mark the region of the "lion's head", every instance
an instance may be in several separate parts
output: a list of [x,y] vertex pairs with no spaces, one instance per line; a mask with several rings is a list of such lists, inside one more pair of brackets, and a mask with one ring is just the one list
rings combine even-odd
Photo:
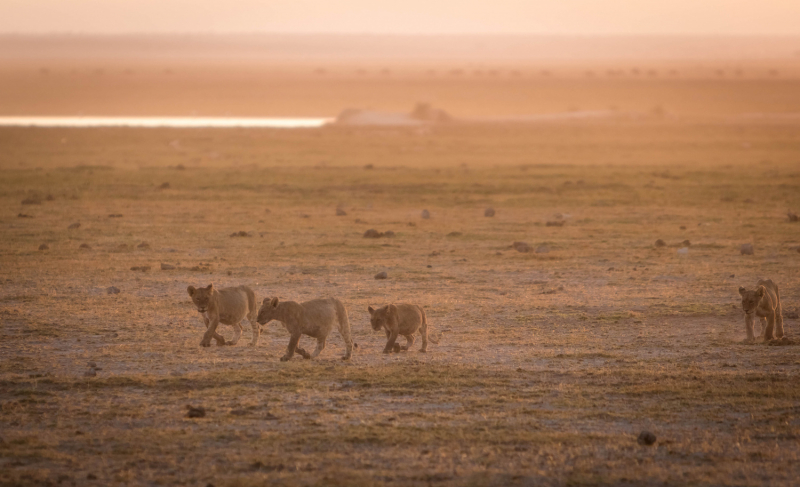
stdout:
[[204,288],[196,288],[193,286],[188,286],[187,291],[199,313],[205,313],[208,309],[209,304],[214,290],[213,284],[211,284]]
[[397,312],[396,306],[392,305],[388,305],[377,309],[377,310],[371,307],[367,307],[371,317],[371,325],[373,329],[377,331],[383,328],[387,324],[388,324],[393,314]]
[[266,298],[262,301],[262,305],[259,311],[257,318],[257,322],[262,325],[263,325],[274,319],[276,310],[279,303],[278,296],[273,298]]
[[766,288],[761,284],[757,289],[749,291],[742,287],[739,288],[739,292],[742,297],[742,307],[746,314],[750,314],[753,313],[766,293]]

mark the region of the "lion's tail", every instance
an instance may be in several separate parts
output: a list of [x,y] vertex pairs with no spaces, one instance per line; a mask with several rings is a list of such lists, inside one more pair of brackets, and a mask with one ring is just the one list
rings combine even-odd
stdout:
[[339,330],[346,346],[346,353],[345,358],[350,358],[354,345],[351,335],[351,329],[346,309],[340,300],[335,300],[335,305]]
[[422,317],[422,321],[425,326],[427,330],[428,335],[428,339],[433,343],[438,345],[440,341],[442,334],[441,332],[437,333],[439,334],[433,333],[433,329],[427,321],[427,316],[423,308],[419,307]]

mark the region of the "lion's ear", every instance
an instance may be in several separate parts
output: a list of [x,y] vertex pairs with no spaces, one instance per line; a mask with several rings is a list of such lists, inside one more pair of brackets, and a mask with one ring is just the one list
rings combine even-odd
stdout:
[[208,287],[207,285],[207,289],[210,293],[211,290],[212,292],[214,288],[213,283],[211,285],[210,283]]
[[278,297],[275,297],[271,299],[270,303],[272,307],[277,307],[279,302],[279,301]]
[[396,306],[393,304],[391,304],[387,306],[388,311],[387,315],[392,316],[396,319],[400,318],[399,317],[398,314],[398,310]]
[[267,303],[270,299],[269,297],[265,297],[262,301],[262,305],[263,304]]
[[740,286],[739,289],[739,294],[741,295],[745,295],[743,294],[747,291],[746,290],[744,287]]
[[370,305],[368,308],[368,313],[369,311],[370,315],[374,314],[375,310]]
[[763,297],[766,291],[765,287],[762,285],[760,285],[756,292],[757,296],[762,297]]
[[188,286],[187,291],[189,295],[190,296],[194,296],[192,295],[196,292],[196,288],[193,286]]

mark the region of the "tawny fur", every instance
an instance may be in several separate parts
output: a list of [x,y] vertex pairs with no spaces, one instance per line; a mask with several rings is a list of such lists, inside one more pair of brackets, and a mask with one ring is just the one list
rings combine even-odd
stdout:
[[[285,355],[279,360],[284,361],[291,359],[295,351],[306,359],[316,358],[325,347],[328,336],[336,324],[346,346],[346,353],[341,359],[348,360],[352,357],[353,344],[347,312],[343,304],[338,299],[332,298],[316,299],[300,303],[293,301],[281,301],[276,297],[271,299],[265,298],[258,313],[257,322],[263,325],[272,320],[280,321],[290,333],[290,341]],[[317,339],[317,348],[310,354],[297,346],[301,335],[306,335]]]
[[[413,344],[415,340],[414,334],[419,331],[422,337],[422,345],[419,352],[426,352],[429,339],[427,318],[424,310],[419,306],[411,304],[400,303],[396,304],[390,304],[377,309],[367,307],[371,317],[371,327],[377,331],[383,328],[387,338],[387,343],[382,353],[389,353],[393,351],[408,350]],[[401,346],[395,343],[399,335],[407,339],[407,345]],[[429,338],[433,343],[438,343],[437,339]]]
[[759,280],[754,290],[747,290],[743,287],[739,287],[739,292],[742,297],[742,306],[745,313],[745,320],[747,337],[746,341],[751,342],[755,341],[753,326],[753,315],[759,316],[761,324],[761,332],[760,336],[765,341],[769,341],[777,337],[779,339],[784,336],[784,331],[780,296],[778,286],[770,280]]
[[[243,329],[240,322],[246,317],[251,324],[253,336],[250,346],[256,346],[260,335],[260,327],[256,320],[256,301],[254,293],[248,286],[242,286],[218,289],[211,284],[204,288],[187,287],[187,291],[197,309],[201,314],[207,330],[200,344],[204,347],[209,347],[212,338],[216,340],[218,345],[235,345],[241,336]],[[233,340],[226,342],[224,338],[215,331],[220,323],[232,326],[235,334]]]

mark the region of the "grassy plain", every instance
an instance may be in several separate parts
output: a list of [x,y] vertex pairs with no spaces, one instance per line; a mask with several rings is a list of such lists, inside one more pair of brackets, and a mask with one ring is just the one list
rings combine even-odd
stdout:
[[[535,485],[660,484],[683,485],[792,485],[800,473],[800,359],[797,347],[746,346],[737,288],[768,276],[780,285],[785,313],[796,312],[800,295],[800,224],[787,222],[786,210],[800,211],[800,132],[793,122],[711,123],[649,120],[504,126],[460,125],[420,129],[213,130],[59,129],[0,129],[0,209],[2,281],[0,296],[0,484],[118,485]],[[339,361],[344,346],[335,331],[319,360],[279,362],[289,337],[277,322],[266,326],[258,349],[247,347],[248,324],[239,346],[199,348],[203,327],[184,289],[212,282],[218,286],[248,284],[258,296],[300,300],[332,294],[346,303],[358,348],[351,362]],[[383,335],[369,330],[367,307],[393,301],[421,303],[442,340],[426,353],[381,354]],[[394,238],[372,240],[361,237],[367,228],[397,232]],[[636,444],[639,431],[650,430],[659,438],[653,447]],[[186,404],[207,408],[205,418],[186,419]],[[510,247],[515,240],[550,251],[521,253]],[[755,256],[739,255],[741,243],[754,243]],[[786,318],[787,333],[795,338],[799,321]],[[89,360],[99,367],[96,377],[84,377]],[[676,252],[690,239],[688,255]],[[388,280],[372,279],[385,269]],[[497,216],[482,216],[490,205]]]

